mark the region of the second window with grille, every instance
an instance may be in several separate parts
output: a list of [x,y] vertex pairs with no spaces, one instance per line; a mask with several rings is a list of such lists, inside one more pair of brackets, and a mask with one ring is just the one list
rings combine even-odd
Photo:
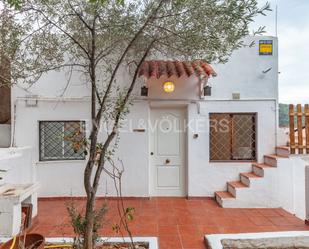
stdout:
[[40,147],[40,161],[69,160],[81,160],[85,159],[85,151],[84,147],[85,135],[85,121],[39,121]]
[[256,161],[256,113],[211,113],[209,117],[210,117],[210,160],[213,161]]

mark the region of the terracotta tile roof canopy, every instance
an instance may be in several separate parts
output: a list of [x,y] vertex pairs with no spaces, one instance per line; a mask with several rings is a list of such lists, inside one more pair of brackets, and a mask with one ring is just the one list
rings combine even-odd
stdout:
[[149,61],[145,61],[141,66],[139,72],[139,77],[143,76],[147,78],[154,77],[158,79],[162,76],[166,76],[169,77],[174,76],[178,77],[185,76],[189,77],[193,75],[198,77],[203,76],[209,77],[210,76],[216,76],[216,74],[212,67],[206,62],[201,60],[195,61],[172,61],[154,60]]

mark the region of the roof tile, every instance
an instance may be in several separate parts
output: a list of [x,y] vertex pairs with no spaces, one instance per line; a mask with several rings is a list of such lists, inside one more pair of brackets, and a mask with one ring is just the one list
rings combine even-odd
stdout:
[[162,76],[166,76],[169,77],[174,76],[178,77],[185,76],[189,77],[193,75],[198,76],[196,77],[203,76],[216,76],[215,72],[212,68],[207,62],[202,60],[190,61],[172,61],[154,60],[149,61],[145,61],[140,68],[139,72],[139,76],[143,76],[147,78],[154,77],[158,79]]

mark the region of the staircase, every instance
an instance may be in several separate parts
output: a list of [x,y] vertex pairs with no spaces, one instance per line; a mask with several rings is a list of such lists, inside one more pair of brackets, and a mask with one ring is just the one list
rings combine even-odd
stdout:
[[289,147],[279,146],[281,147],[276,147],[276,155],[264,155],[264,163],[252,163],[252,172],[246,173],[240,173],[239,181],[227,182],[227,191],[221,191],[215,192],[215,199],[221,207],[232,208],[245,208],[266,207],[271,206],[271,189],[269,189],[270,184],[273,178],[274,171],[277,166],[277,160],[280,158],[288,158],[290,154]]

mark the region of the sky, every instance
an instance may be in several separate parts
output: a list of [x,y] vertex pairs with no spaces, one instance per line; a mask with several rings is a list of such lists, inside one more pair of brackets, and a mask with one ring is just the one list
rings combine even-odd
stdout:
[[[252,25],[253,30],[254,29],[259,26],[266,26],[266,35],[276,36],[275,13],[276,6],[278,6],[278,31],[279,53],[279,99],[280,103],[309,103],[309,0],[269,0],[267,1],[271,4],[272,12],[267,12],[267,17],[261,16],[257,17]],[[258,1],[260,5],[266,4],[267,0],[259,0]]]

